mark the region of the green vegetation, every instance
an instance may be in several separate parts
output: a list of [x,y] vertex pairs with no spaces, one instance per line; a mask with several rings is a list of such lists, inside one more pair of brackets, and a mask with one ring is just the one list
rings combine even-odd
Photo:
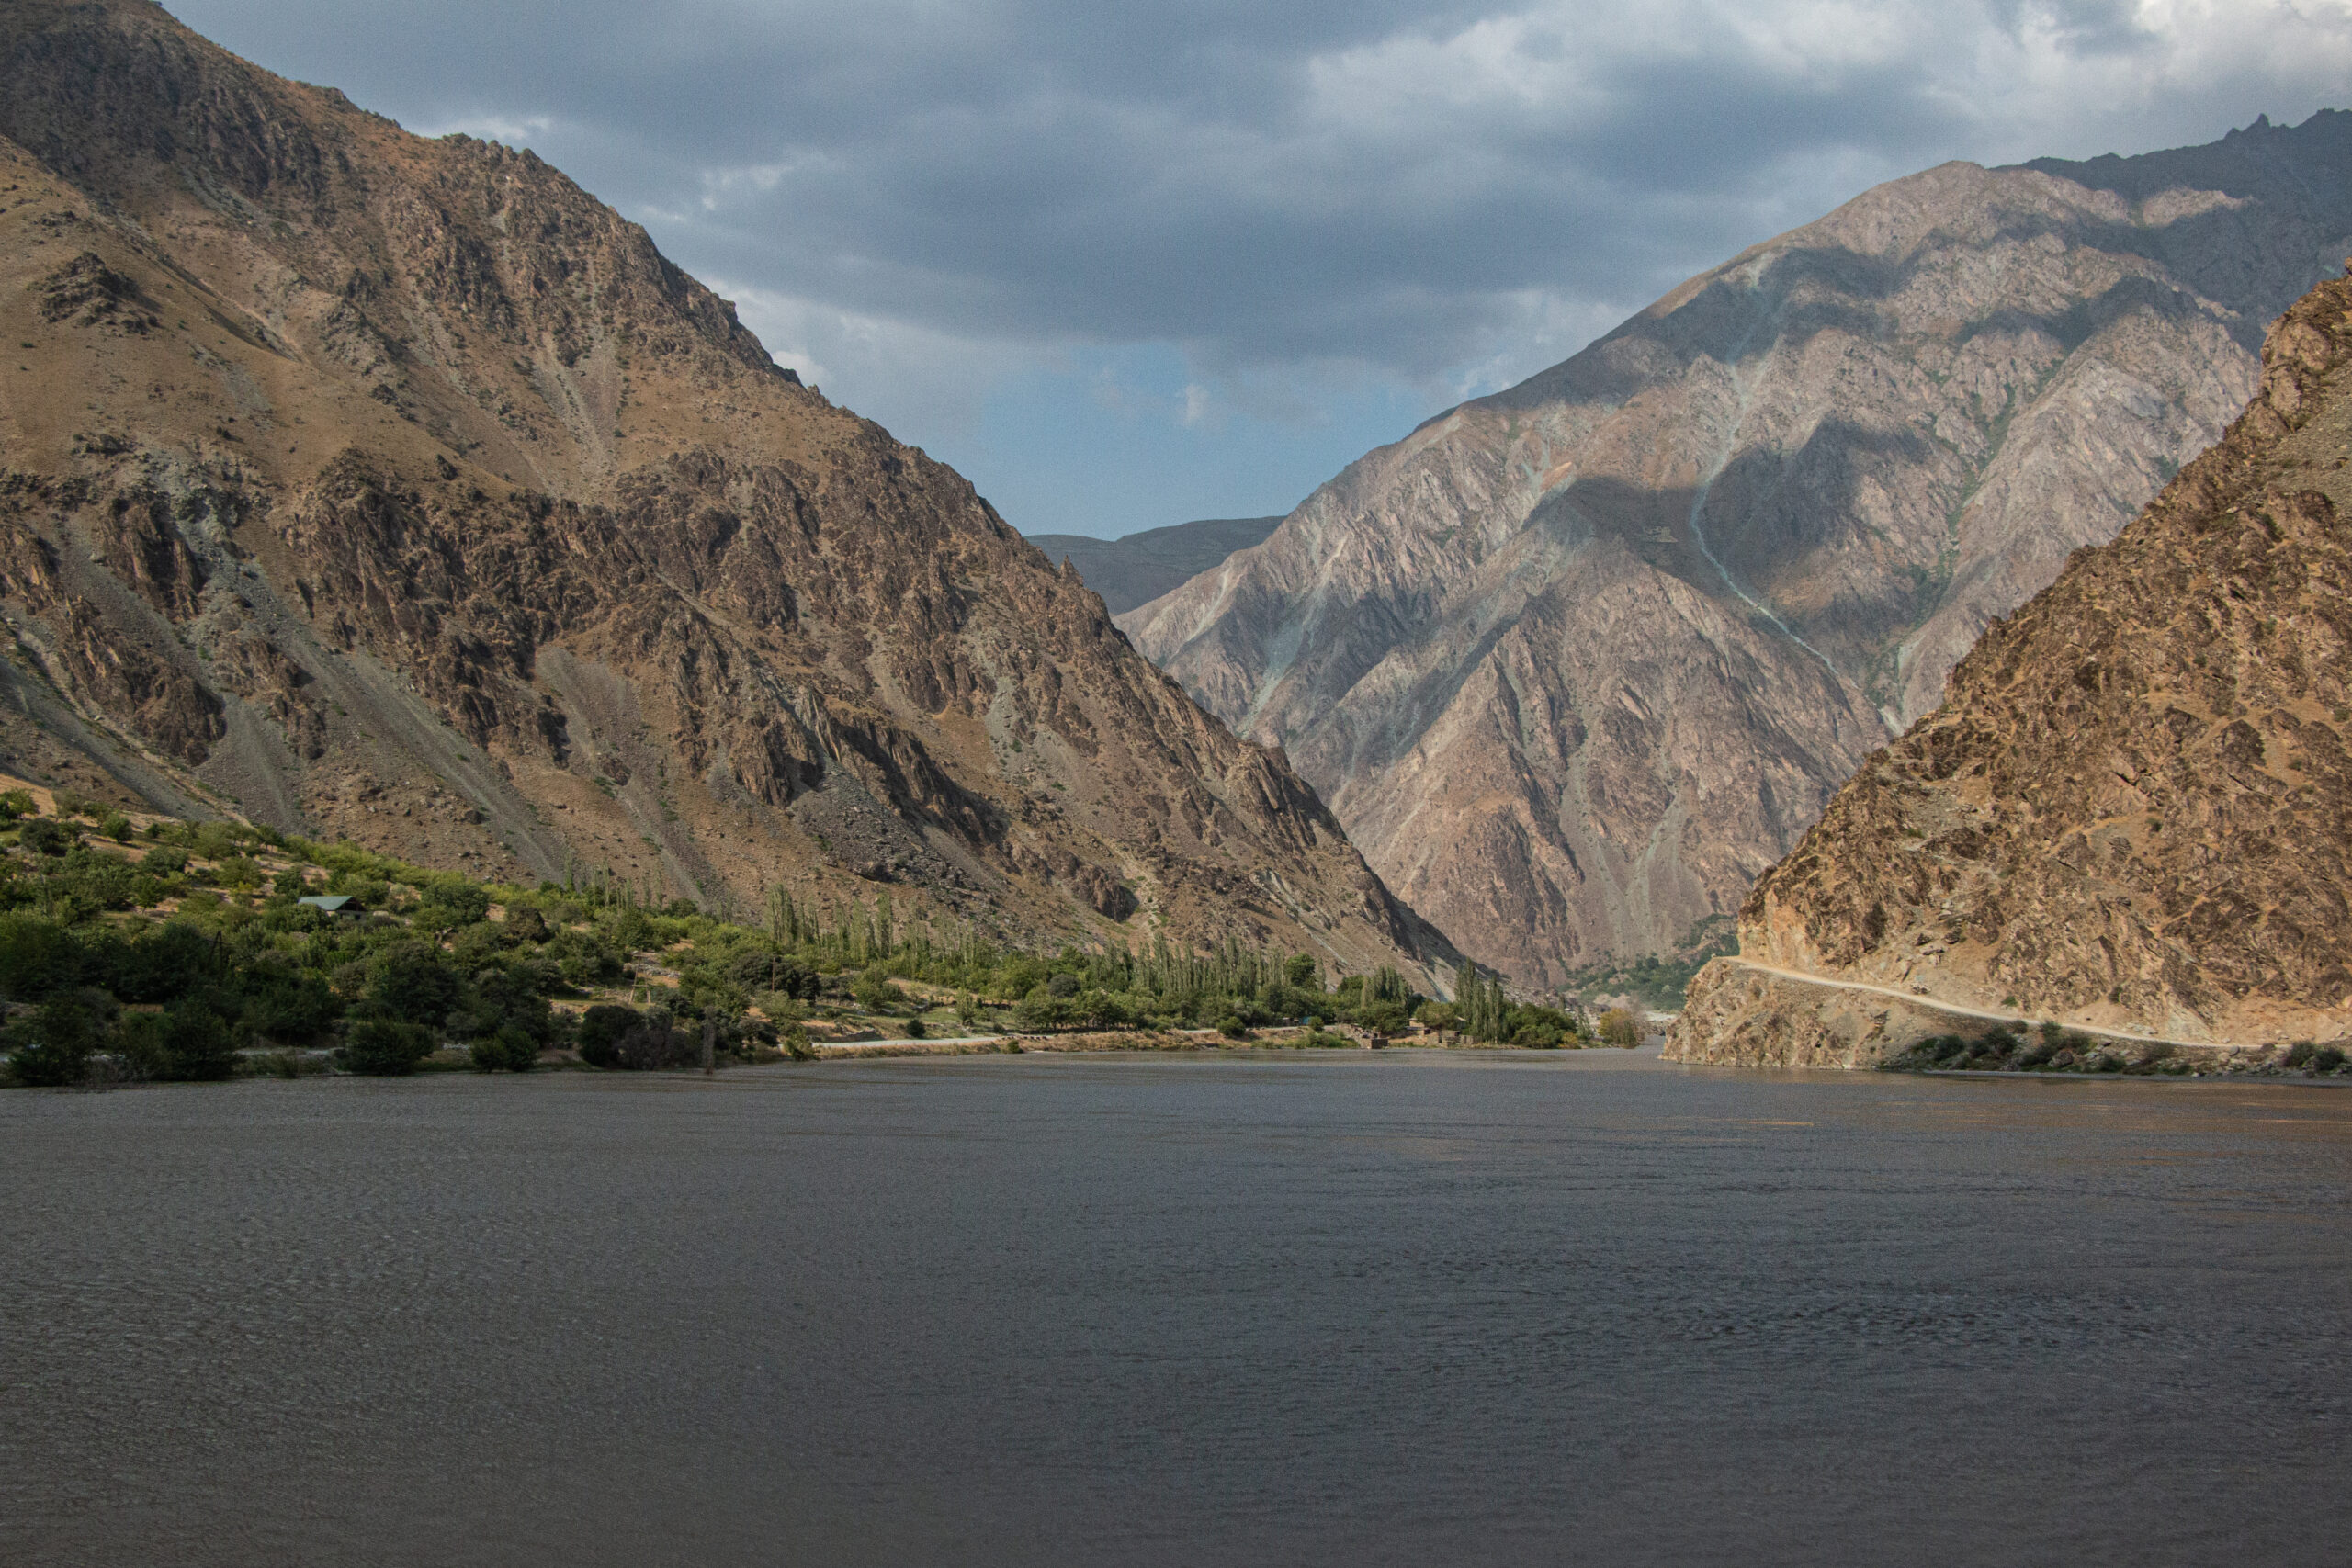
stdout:
[[[242,824],[156,821],[135,832],[122,814],[70,799],[45,816],[23,792],[0,795],[0,1000],[8,1077],[21,1085],[224,1077],[237,1072],[401,1074],[438,1066],[526,1072],[544,1058],[617,1070],[698,1066],[707,1032],[719,1063],[809,1056],[811,1035],[922,1037],[959,1032],[1220,1029],[1231,1036],[1307,1020],[1315,1044],[1329,1022],[1399,1034],[1416,1015],[1439,1031],[1455,1028],[1455,1008],[1419,998],[1394,968],[1340,977],[1329,987],[1315,956],[1270,954],[1232,941],[1215,952],[1179,952],[1156,936],[1146,950],[1029,952],[897,910],[888,893],[827,908],[777,889],[755,923],[729,919],[580,868],[539,886],[476,883],[337,843],[318,843]],[[1580,1018],[1509,1002],[1497,983],[1471,972],[1476,1040],[1540,1047],[1586,1043]],[[350,900],[334,913],[300,901],[322,894]]]
[[1710,959],[1736,952],[1736,924],[1729,916],[1713,916],[1697,923],[1682,939],[1675,954],[1647,955],[1630,961],[1611,961],[1576,971],[1566,978],[1561,988],[1582,995],[1602,994],[1628,996],[1646,1010],[1668,1012],[1681,1010],[1689,984]]
[[[1581,1018],[1561,1010],[1510,1001],[1499,981],[1482,975],[1473,964],[1465,963],[1456,974],[1456,1001],[1445,1010],[1445,1024],[1475,1041],[1534,1049],[1553,1049],[1594,1043]],[[1425,1024],[1439,1028],[1434,1009],[1423,1008]]]
[[2250,1047],[2209,1058],[2199,1066],[2177,1046],[2164,1042],[2134,1042],[2090,1036],[2047,1021],[2030,1032],[2021,1021],[2015,1027],[1996,1024],[1980,1035],[1943,1034],[1923,1040],[1883,1064],[1889,1069],[2183,1077],[2204,1072],[2329,1075],[2344,1069],[2347,1058],[2341,1047],[2321,1047],[2306,1040],[2284,1048]]

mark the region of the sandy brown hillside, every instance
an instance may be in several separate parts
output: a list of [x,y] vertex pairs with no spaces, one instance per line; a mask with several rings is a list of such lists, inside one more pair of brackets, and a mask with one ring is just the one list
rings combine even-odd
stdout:
[[2255,1043],[2352,1037],[2352,285],[2333,281],[2301,299],[2268,335],[2260,392],[2217,446],[2191,463],[2112,544],[2079,552],[2053,585],[1986,635],[1955,671],[1945,705],[1862,768],[1791,857],[1765,875],[1742,910],[1740,958],[1713,963],[1697,980],[1668,1051],[1683,1060],[1865,1066],[1951,1022],[1939,1006],[2197,1043]]
[[1669,950],[1734,915],[1756,876],[1787,852],[1862,759],[1939,703],[1947,672],[1985,626],[2052,581],[2071,550],[2111,538],[2181,465],[2211,443],[2253,390],[2263,327],[2330,269],[2352,234],[2352,114],[2324,113],[2291,130],[2260,123],[2206,148],[1998,170],[1955,163],[1889,184],[1694,278],[1568,361],[1506,391],[1462,406],[1349,467],[1261,544],[1121,620],[1142,648],[1242,733],[1283,745],[1389,885],[1479,958],[1531,983],[1556,984],[1601,955]]
[[459,137],[426,141],[325,90],[285,82],[227,55],[138,0],[0,2],[0,608],[15,637],[0,740],[20,769],[190,811],[210,802],[477,874],[558,875],[573,861],[673,893],[747,903],[777,881],[834,899],[889,880],[935,910],[989,918],[1024,933],[1263,937],[1361,966],[1442,948],[1371,874],[1280,755],[1238,740],[1125,645],[1094,596],[1023,542],[959,477],[779,371],[726,304],[663,259],[643,233],[530,154]]

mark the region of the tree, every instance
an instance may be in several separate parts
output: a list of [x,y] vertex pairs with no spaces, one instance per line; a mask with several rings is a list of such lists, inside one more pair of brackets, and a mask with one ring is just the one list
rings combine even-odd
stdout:
[[104,991],[84,987],[53,998],[28,1018],[17,1021],[8,1028],[9,1065],[18,1082],[33,1086],[52,1087],[78,1082],[87,1070],[89,1060],[106,1043],[118,1007]]
[[521,1072],[532,1070],[537,1065],[538,1043],[518,1025],[511,1022],[501,1026],[496,1032],[474,1041],[469,1053],[472,1066],[481,1071],[504,1070]]
[[379,951],[369,964],[364,997],[386,1016],[438,1026],[459,998],[460,980],[437,951],[413,940],[393,942]]
[[444,912],[449,927],[455,928],[477,923],[486,919],[491,900],[488,890],[481,886],[455,879],[435,882],[424,890],[423,901],[426,909]]
[[160,1041],[164,1076],[187,1082],[224,1079],[233,1075],[238,1055],[237,1041],[230,1024],[209,998],[191,998],[166,1010]]
[[369,1018],[352,1023],[345,1045],[338,1054],[340,1063],[348,1072],[368,1076],[401,1076],[411,1073],[434,1049],[432,1033],[419,1025]]
[[1606,1011],[1599,1021],[1598,1035],[1603,1043],[1625,1049],[1634,1048],[1640,1042],[1640,1032],[1637,1021],[1628,1009],[1615,1008]]

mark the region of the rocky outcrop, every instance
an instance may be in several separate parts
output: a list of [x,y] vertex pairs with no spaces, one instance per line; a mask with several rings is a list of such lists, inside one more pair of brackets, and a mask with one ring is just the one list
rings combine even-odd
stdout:
[[1452,951],[1378,881],[1280,754],[1237,739],[1126,645],[1096,596],[1021,539],[962,479],[780,371],[725,303],[662,258],[645,234],[530,154],[458,136],[427,142],[326,91],[284,82],[224,54],[144,3],[0,0],[0,326],[14,344],[0,416],[0,608],[16,640],[0,738],[17,770],[198,810],[203,804],[492,876],[602,870],[652,893],[752,910],[771,886],[835,906],[889,884],[909,918],[978,922],[1028,940],[1248,939],[1326,953],[1340,967],[1452,962]]
[[1032,535],[1028,537],[1052,560],[1068,560],[1115,616],[1171,591],[1192,578],[1216,566],[1236,552],[1262,542],[1283,520],[1278,516],[1236,519],[1207,519],[1136,533],[1108,540],[1076,535]]
[[2073,549],[2109,539],[2251,395],[2263,326],[2323,274],[2352,231],[2352,115],[2326,113],[2292,130],[2260,124],[2206,149],[1995,170],[1955,163],[1887,186],[1686,284],[1574,358],[1508,391],[1461,406],[1349,468],[1263,542],[1120,620],[1140,647],[1238,729],[1284,748],[1389,884],[1483,961],[1529,984],[1553,984],[1602,954],[1670,950],[1738,908],[1757,875],[1788,852],[1861,760],[1939,701],[1947,672],[1984,627],[2051,581]]
[[2056,581],[2011,618],[1994,625],[1953,673],[1946,704],[1863,766],[1790,857],[1761,878],[1740,913],[1740,955],[1702,971],[1668,1048],[1679,1060],[1815,1065],[1838,1055],[1825,1037],[1850,1045],[1839,1066],[1864,1065],[1907,1043],[1899,1029],[1859,1036],[1827,1019],[1819,981],[1914,997],[1925,1005],[2191,1043],[2244,1044],[2352,1037],[2352,282],[2329,281],[2295,304],[2267,336],[2259,392],[2222,442],[2186,468],[2116,540],[2078,552]]

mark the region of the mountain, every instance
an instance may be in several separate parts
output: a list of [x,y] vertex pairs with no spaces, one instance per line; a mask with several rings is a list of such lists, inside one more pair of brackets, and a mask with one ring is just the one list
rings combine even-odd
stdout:
[[1974,1010],[2194,1043],[2248,1044],[2352,1036],[2352,282],[2335,280],[2300,300],[2267,336],[2259,393],[2222,443],[2186,468],[2114,542],[2078,552],[2053,584],[1984,637],[1954,671],[1947,702],[1847,783],[1793,854],[1761,878],[1740,913],[1740,953],[1701,972],[1668,1049],[1679,1060],[1850,1066],[1873,1063]]
[[2109,539],[2180,466],[2213,441],[2253,389],[2262,328],[2331,265],[2352,230],[2352,115],[2326,112],[2292,130],[2258,123],[2210,146],[2143,156],[1991,169],[1953,163],[1888,185],[1690,281],[1569,360],[1507,391],[1462,405],[1354,464],[1310,497],[1265,541],[1119,621],[1142,649],[1237,730],[1283,748],[1390,886],[1479,959],[1531,985],[1557,985],[1598,957],[1689,948],[1739,908],[1756,876],[1788,852],[1861,761],[1939,700],[1947,672],[1984,627],[2052,581],[2072,549]]
[[1086,584],[1099,592],[1114,616],[1168,592],[1239,551],[1261,542],[1283,519],[1276,517],[1203,520],[1131,534],[1112,541],[1074,535],[1030,535],[1028,539],[1051,559],[1068,559]]
[[138,0],[0,0],[0,328],[9,344],[0,411],[0,604],[16,643],[0,694],[0,748],[12,770],[188,815],[224,808],[439,865],[504,876],[594,867],[651,892],[747,908],[775,886],[835,907],[895,882],[901,909],[1043,940],[1264,940],[1358,968],[1451,952],[1385,889],[1280,755],[1237,739],[1126,645],[1095,595],[1020,538],[962,478],[780,371],[728,305],[662,256],[646,235],[530,153],[459,136],[424,141],[328,90],[283,81],[229,55]]

